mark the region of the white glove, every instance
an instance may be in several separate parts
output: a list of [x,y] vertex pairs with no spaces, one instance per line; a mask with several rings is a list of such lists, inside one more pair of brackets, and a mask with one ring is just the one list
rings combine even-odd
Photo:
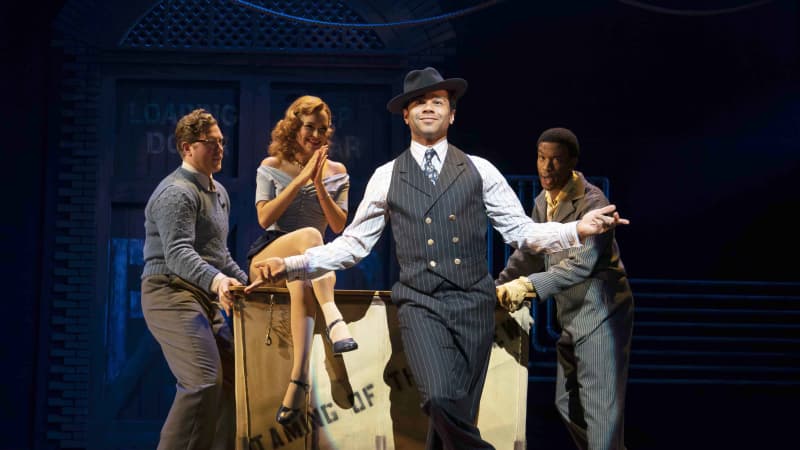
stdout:
[[522,330],[523,330],[527,333],[530,333],[534,322],[531,312],[531,303],[527,300],[522,302],[520,308],[516,311],[509,314],[518,324]]

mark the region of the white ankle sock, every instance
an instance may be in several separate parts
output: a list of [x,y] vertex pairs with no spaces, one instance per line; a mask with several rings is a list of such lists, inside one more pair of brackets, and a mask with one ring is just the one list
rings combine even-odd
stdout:
[[334,302],[328,302],[321,305],[320,306],[325,322],[326,326],[335,320],[342,318],[342,316],[338,308]]
[[[326,327],[331,323],[337,319],[341,319],[343,317],[334,302],[329,302],[324,304],[320,305],[325,321]],[[347,338],[352,337],[346,324],[343,321],[336,324],[330,331],[330,339],[335,342]]]

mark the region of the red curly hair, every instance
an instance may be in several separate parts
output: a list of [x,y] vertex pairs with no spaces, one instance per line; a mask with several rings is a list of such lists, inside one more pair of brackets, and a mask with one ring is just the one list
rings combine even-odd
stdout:
[[323,112],[327,114],[328,120],[326,138],[329,143],[334,132],[334,128],[332,122],[332,114],[328,105],[319,97],[309,95],[305,95],[298,98],[287,108],[284,118],[279,120],[271,132],[271,141],[268,148],[268,154],[279,158],[286,161],[292,161],[296,160],[294,155],[299,149],[299,145],[297,142],[297,135],[303,123],[302,116],[312,115],[319,112]]

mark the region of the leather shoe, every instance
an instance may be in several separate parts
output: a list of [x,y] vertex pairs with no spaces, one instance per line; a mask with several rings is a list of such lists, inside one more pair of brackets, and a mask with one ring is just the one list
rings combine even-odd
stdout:
[[[281,404],[277,412],[275,421],[281,425],[285,425],[290,423],[297,417],[301,410],[301,408],[293,408],[287,407]],[[304,389],[303,390],[307,393],[309,389],[309,385],[299,380],[293,379],[289,381]],[[305,405],[305,393],[303,396],[303,405]]]
[[351,337],[338,340],[333,342],[330,337],[330,333],[333,327],[340,322],[344,323],[342,319],[340,318],[333,321],[327,325],[326,334],[327,339],[331,343],[333,351],[334,356],[338,356],[345,352],[356,350],[358,346],[357,342]]

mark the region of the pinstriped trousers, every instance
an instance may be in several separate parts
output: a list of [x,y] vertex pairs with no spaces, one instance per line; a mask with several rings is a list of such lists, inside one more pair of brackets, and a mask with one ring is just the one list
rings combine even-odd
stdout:
[[593,331],[576,342],[569,333],[563,331],[557,343],[557,356],[558,362],[556,386],[556,406],[578,448],[582,450],[625,450],[624,439],[624,411],[633,319],[633,307],[631,303],[619,308]]
[[212,301],[209,295],[191,284],[174,275],[151,275],[142,280],[141,300],[143,313],[149,330],[158,342],[171,371],[176,378],[176,394],[161,432],[158,450],[203,450],[207,449],[226,450],[233,448],[235,432],[234,373],[234,354],[232,333],[223,318],[219,309]]
[[398,306],[398,318],[404,350],[422,400],[422,409],[429,417],[426,450],[476,450],[495,449],[492,445],[483,440],[475,423],[487,371],[494,330],[494,314],[495,302],[493,281],[488,276],[466,291],[446,282],[430,296],[398,283],[393,290],[393,300]]

